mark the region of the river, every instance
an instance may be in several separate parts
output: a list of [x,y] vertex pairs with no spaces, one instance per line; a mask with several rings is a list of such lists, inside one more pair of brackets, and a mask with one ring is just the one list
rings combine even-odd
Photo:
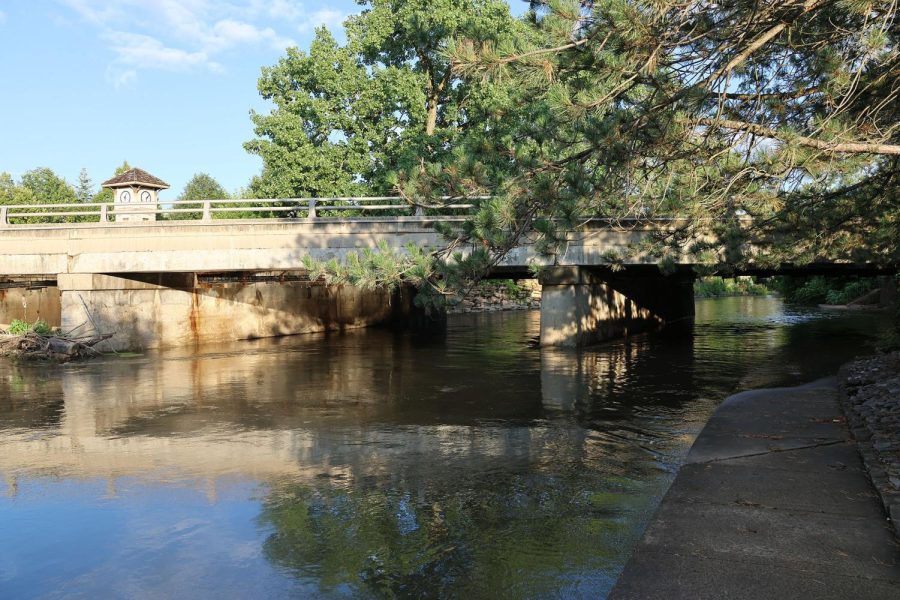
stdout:
[[694,336],[682,340],[647,334],[574,352],[536,348],[540,314],[535,311],[452,316],[446,338],[426,340],[379,330],[361,330],[342,335],[310,335],[105,358],[66,366],[0,364],[0,598],[278,598],[282,597],[601,598],[607,594],[692,443],[715,407],[736,390],[800,383],[831,374],[850,357],[871,352],[870,343],[886,318],[872,313],[835,313],[789,308],[773,297],[698,300]]

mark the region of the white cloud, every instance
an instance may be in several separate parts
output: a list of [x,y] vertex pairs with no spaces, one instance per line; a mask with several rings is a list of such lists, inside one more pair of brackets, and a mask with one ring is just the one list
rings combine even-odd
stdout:
[[297,44],[294,40],[277,32],[277,26],[287,23],[296,28],[296,23],[311,18],[320,20],[330,18],[329,14],[308,16],[301,3],[288,0],[247,0],[240,2],[233,0],[57,0],[85,21],[98,28],[101,39],[107,42],[115,57],[112,64],[115,75],[107,78],[116,86],[127,85],[135,81],[138,70],[149,69],[184,71],[203,69],[213,72],[225,71],[220,55],[236,48],[265,47],[279,51]]
[[177,71],[188,70],[193,67],[210,65],[209,56],[204,51],[190,52],[177,48],[167,47],[157,39],[147,35],[114,31],[104,34],[103,38],[109,42],[117,57],[116,62],[125,65],[138,68],[147,68]]
[[79,14],[82,18],[91,23],[97,25],[103,25],[110,21],[123,16],[120,5],[126,3],[104,2],[98,2],[90,0],[59,0],[62,4],[67,6]]
[[132,69],[127,69],[123,70],[112,66],[107,69],[106,78],[113,86],[117,90],[128,87],[135,83],[137,79],[137,72]]
[[260,29],[250,23],[228,19],[217,22],[213,25],[211,35],[205,37],[205,45],[209,50],[218,51],[242,44],[254,44],[265,43],[278,50],[291,46],[296,45],[293,40],[279,36],[272,28]]
[[0,11],[0,25],[5,24],[7,20],[6,14],[2,11]]
[[306,12],[302,4],[291,0],[274,0],[269,3],[267,12],[271,17],[283,19],[291,21],[295,21],[305,16]]
[[306,17],[303,22],[298,24],[298,30],[302,32],[308,31],[324,25],[333,31],[342,26],[343,21],[349,16],[344,12],[328,8],[324,8],[316,11]]

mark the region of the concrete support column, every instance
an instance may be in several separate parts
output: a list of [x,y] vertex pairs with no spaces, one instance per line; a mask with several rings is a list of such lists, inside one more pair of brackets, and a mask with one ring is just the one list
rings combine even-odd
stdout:
[[664,275],[655,270],[625,270],[616,274],[609,270],[594,270],[581,267],[556,267],[545,271],[541,276],[542,292],[541,315],[541,346],[577,347],[645,331],[663,329],[674,331],[690,331],[693,323],[694,309],[692,284],[693,274]]

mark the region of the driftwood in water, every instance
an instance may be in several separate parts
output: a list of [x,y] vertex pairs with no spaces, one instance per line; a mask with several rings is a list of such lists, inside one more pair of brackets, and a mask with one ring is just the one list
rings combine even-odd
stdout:
[[72,338],[61,335],[50,334],[46,335],[33,332],[28,332],[22,335],[0,335],[0,354],[26,360],[50,360],[63,362],[100,355],[100,352],[93,347],[106,339],[113,337],[112,333]]

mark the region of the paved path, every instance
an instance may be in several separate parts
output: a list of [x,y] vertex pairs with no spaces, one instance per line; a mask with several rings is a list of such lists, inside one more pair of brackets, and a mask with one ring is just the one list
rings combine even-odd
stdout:
[[900,551],[841,414],[835,381],[832,377],[800,387],[752,391],[732,396],[722,404],[701,433],[609,598],[614,599],[777,599],[900,599]]

